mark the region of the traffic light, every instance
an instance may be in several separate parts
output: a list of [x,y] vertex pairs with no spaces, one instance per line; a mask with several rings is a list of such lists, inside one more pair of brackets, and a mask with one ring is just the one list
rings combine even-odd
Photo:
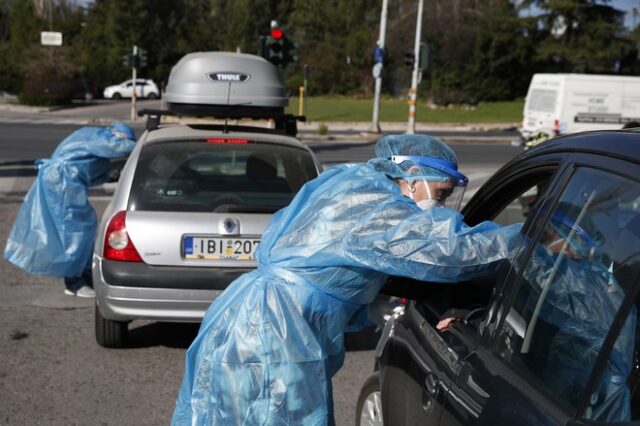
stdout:
[[138,63],[139,67],[146,67],[148,62],[148,51],[144,49],[140,48],[138,50],[138,55],[139,59]]
[[126,54],[122,55],[122,65],[126,67],[130,67],[131,65],[131,55],[129,54]]
[[260,36],[260,40],[259,55],[270,61],[275,65],[282,68],[286,67],[289,63],[297,63],[298,59],[297,54],[298,44],[287,38],[282,30],[278,26],[273,26],[269,36]]
[[406,54],[405,52],[405,57],[404,62],[407,67],[412,68],[414,67],[415,59],[415,54],[412,52],[407,52]]
[[433,55],[433,49],[431,43],[421,43],[420,46],[419,69],[423,71],[427,70],[431,67],[431,63]]
[[279,27],[275,27],[271,29],[270,35],[266,39],[266,59],[273,63],[273,64],[282,68],[285,64],[284,56],[285,46],[285,40],[284,33]]
[[299,45],[285,37],[284,40],[284,44],[283,61],[282,66],[284,67],[290,63],[298,63],[297,49],[299,48]]

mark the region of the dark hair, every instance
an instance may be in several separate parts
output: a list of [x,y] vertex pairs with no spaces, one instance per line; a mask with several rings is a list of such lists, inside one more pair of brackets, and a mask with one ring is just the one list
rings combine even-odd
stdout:
[[622,129],[627,129],[640,127],[640,122],[638,121],[630,121],[626,123],[625,123]]

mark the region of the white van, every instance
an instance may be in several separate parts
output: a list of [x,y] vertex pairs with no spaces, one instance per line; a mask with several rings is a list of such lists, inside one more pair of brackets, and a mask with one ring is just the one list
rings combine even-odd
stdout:
[[561,134],[592,130],[620,129],[629,121],[640,121],[640,77],[608,75],[570,74],[535,74],[531,81],[526,98],[521,133],[523,139],[527,141],[542,137],[544,139]]

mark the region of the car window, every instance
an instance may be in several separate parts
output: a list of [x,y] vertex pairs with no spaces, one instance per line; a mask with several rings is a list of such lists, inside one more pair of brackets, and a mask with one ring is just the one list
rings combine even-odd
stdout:
[[273,212],[289,204],[295,194],[303,184],[317,176],[315,165],[311,154],[304,149],[281,145],[258,143],[220,143],[216,141],[167,142],[152,144],[143,148],[135,172],[129,202],[130,210],[214,212]]
[[[502,280],[497,278],[509,267],[509,262],[505,262],[497,275],[479,278],[470,282],[460,283],[454,289],[449,285],[439,286],[432,283],[427,286],[409,282],[402,278],[391,278],[381,291],[385,294],[417,300],[416,307],[432,325],[450,314],[457,317],[469,315],[465,322],[473,327],[478,334],[482,330],[481,323],[487,319],[488,313],[486,308],[490,303]],[[471,226],[486,220],[492,220],[501,225],[507,225],[525,222],[533,210],[533,206],[539,203],[557,167],[553,166],[529,171],[508,179],[499,179],[490,192],[481,200],[476,199],[466,209],[465,222]]]
[[[634,285],[638,275],[637,264],[633,264],[635,271],[629,273],[629,256],[636,256],[639,248],[640,227],[633,224],[640,221],[640,186],[637,182],[607,172],[580,167],[575,171],[556,206],[549,212],[539,212],[546,221],[528,253],[528,258],[521,269],[520,281],[497,339],[497,350],[505,360],[572,414],[577,409],[604,341],[623,301]],[[633,356],[633,347],[621,342],[613,351],[598,387],[601,393],[591,399],[589,418],[593,420],[621,421],[630,419],[630,392],[627,382]],[[635,336],[635,309],[621,331],[621,336]],[[630,239],[629,243],[620,243],[624,238]],[[615,409],[625,405],[627,410]]]
[[514,177],[504,178],[492,187],[492,191],[486,195],[481,201],[465,208],[465,222],[472,226],[489,219],[502,226],[525,222],[528,218],[534,207],[540,200],[545,193],[547,186],[558,167],[554,165],[542,167],[536,170],[531,170]]

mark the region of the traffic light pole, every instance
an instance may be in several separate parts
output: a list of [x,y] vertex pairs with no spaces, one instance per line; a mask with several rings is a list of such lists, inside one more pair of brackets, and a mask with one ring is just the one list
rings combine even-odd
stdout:
[[[379,133],[381,132],[379,121],[380,100],[382,80],[382,74],[380,73],[375,79],[375,86],[373,110],[371,129],[372,132]],[[384,53],[387,15],[388,0],[383,0],[381,13],[379,39],[378,46]]]
[[407,134],[415,134],[415,123],[416,107],[417,91],[420,69],[420,47],[421,33],[423,9],[423,0],[419,0],[417,17],[414,52],[414,62],[412,74],[412,81],[408,100],[409,108]]
[[137,89],[136,81],[137,73],[136,64],[136,60],[138,53],[138,48],[135,44],[133,47],[132,80],[132,85],[133,91],[132,89],[131,106],[131,121],[135,121],[136,117],[136,87]]

